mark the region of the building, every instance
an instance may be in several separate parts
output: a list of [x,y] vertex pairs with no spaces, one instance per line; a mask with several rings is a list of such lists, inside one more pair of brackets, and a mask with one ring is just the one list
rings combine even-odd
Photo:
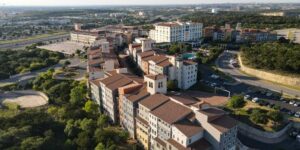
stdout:
[[237,138],[236,140],[237,132],[237,122],[233,119],[228,116],[224,111],[216,108],[209,108],[205,109],[196,111],[196,116],[197,120],[201,120],[201,126],[206,130],[205,135],[206,139],[213,145],[214,149],[235,149],[237,144]]
[[138,104],[139,106],[138,110],[138,114],[136,118],[136,134],[137,140],[146,150],[150,149],[150,135],[151,129],[149,126],[149,117],[150,111],[151,111],[170,100],[169,97],[166,96],[162,94],[155,94],[146,98]]
[[217,150],[222,149],[228,150],[235,149],[237,132],[237,126],[236,121],[231,118],[223,111],[214,107],[220,98],[208,94],[194,93],[167,93],[167,89],[166,85],[167,77],[161,74],[155,75],[146,75],[144,79],[128,74],[124,68],[111,71],[107,71],[104,78],[93,81],[93,87],[97,86],[99,88],[94,88],[91,92],[99,95],[100,99],[98,103],[102,111],[110,117],[112,122],[117,123],[119,122],[124,129],[127,130],[132,138],[137,140],[145,149],[166,150],[171,148],[172,150],[207,149],[213,149]]
[[140,84],[144,81],[140,78],[136,76],[127,73],[127,70],[120,70],[121,72],[114,74],[113,75],[106,78],[100,80],[100,96],[101,110],[110,117],[112,122],[114,123],[118,123],[119,121],[119,104],[120,100],[118,99],[119,95],[119,88],[131,85]]
[[150,30],[149,36],[151,40],[152,39],[155,40],[156,43],[171,42],[184,42],[195,41],[199,41],[202,36],[202,31],[203,25],[202,23],[182,22],[169,22],[165,23],[159,23],[154,25],[156,29]]
[[281,16],[279,17],[285,16],[285,12],[263,12],[265,13],[260,13],[260,15],[265,16]]
[[80,31],[82,28],[81,29],[82,25],[83,24],[75,23],[74,26],[74,30],[76,31]]
[[83,31],[77,30],[79,31],[74,31],[70,33],[70,37],[71,41],[87,44],[89,45],[94,43],[95,41],[99,39],[99,37],[98,33],[93,32]]
[[136,138],[136,123],[135,118],[137,117],[138,107],[138,102],[150,96],[150,93],[147,92],[147,86],[146,84],[142,85],[141,84],[137,84],[135,85],[131,85],[124,87],[120,88],[119,91],[120,95],[124,95],[121,97],[122,96],[118,97],[121,99],[122,98],[123,99],[119,101],[121,106],[121,108],[119,108],[120,112],[120,123],[123,127],[123,128],[129,132],[132,138]]
[[95,41],[94,42],[88,50],[87,55],[88,59],[87,64],[87,71],[89,75],[89,80],[94,80],[99,78],[103,78],[104,76],[105,71],[111,71],[115,69],[119,68],[119,63],[116,54],[114,53],[114,49],[112,45],[106,39],[103,39]]

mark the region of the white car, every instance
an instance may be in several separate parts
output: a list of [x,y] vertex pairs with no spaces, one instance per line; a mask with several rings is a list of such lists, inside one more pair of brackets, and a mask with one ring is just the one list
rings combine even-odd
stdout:
[[251,95],[245,95],[244,98],[244,100],[249,100],[250,96]]
[[219,77],[218,75],[213,74],[212,73],[211,78],[216,79],[220,78]]
[[294,116],[298,118],[300,118],[300,111],[296,112]]
[[267,92],[266,95],[267,96],[269,97],[273,95],[271,92]]
[[289,104],[293,105],[297,102],[294,101],[290,101]]
[[256,97],[252,99],[252,102],[256,103],[260,100]]
[[300,102],[296,102],[298,103],[294,103],[295,108],[296,107],[300,106]]

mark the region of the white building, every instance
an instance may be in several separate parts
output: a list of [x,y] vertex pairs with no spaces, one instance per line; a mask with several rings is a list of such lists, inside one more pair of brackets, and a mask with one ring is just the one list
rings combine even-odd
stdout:
[[157,42],[155,43],[172,42],[179,42],[196,41],[200,40],[200,39],[202,36],[202,31],[203,25],[202,23],[182,22],[170,22],[166,23],[161,23],[155,24],[155,28],[154,30],[150,30],[149,37],[154,40]]

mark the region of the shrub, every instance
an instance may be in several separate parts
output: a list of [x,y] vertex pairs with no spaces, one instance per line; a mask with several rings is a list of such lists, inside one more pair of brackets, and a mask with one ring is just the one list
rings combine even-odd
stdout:
[[252,110],[252,111],[250,115],[250,119],[255,123],[266,124],[268,122],[268,118],[266,114],[267,113],[262,112],[264,111],[260,109],[256,109]]
[[233,95],[229,101],[228,106],[234,108],[240,108],[244,107],[245,103],[245,102],[242,95],[234,95],[234,97]]

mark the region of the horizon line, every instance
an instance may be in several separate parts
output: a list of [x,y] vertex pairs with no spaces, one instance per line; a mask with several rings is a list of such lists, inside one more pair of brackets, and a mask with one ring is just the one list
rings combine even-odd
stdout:
[[197,5],[203,5],[220,4],[300,4],[300,2],[263,2],[242,2],[238,3],[226,2],[219,2],[221,3],[216,2],[214,3],[192,3],[186,4],[182,3],[174,4],[93,4],[85,4],[67,5],[6,5],[5,3],[1,5],[0,3],[0,7],[88,7],[86,6],[91,7],[108,6],[175,6],[182,5],[180,6]]

